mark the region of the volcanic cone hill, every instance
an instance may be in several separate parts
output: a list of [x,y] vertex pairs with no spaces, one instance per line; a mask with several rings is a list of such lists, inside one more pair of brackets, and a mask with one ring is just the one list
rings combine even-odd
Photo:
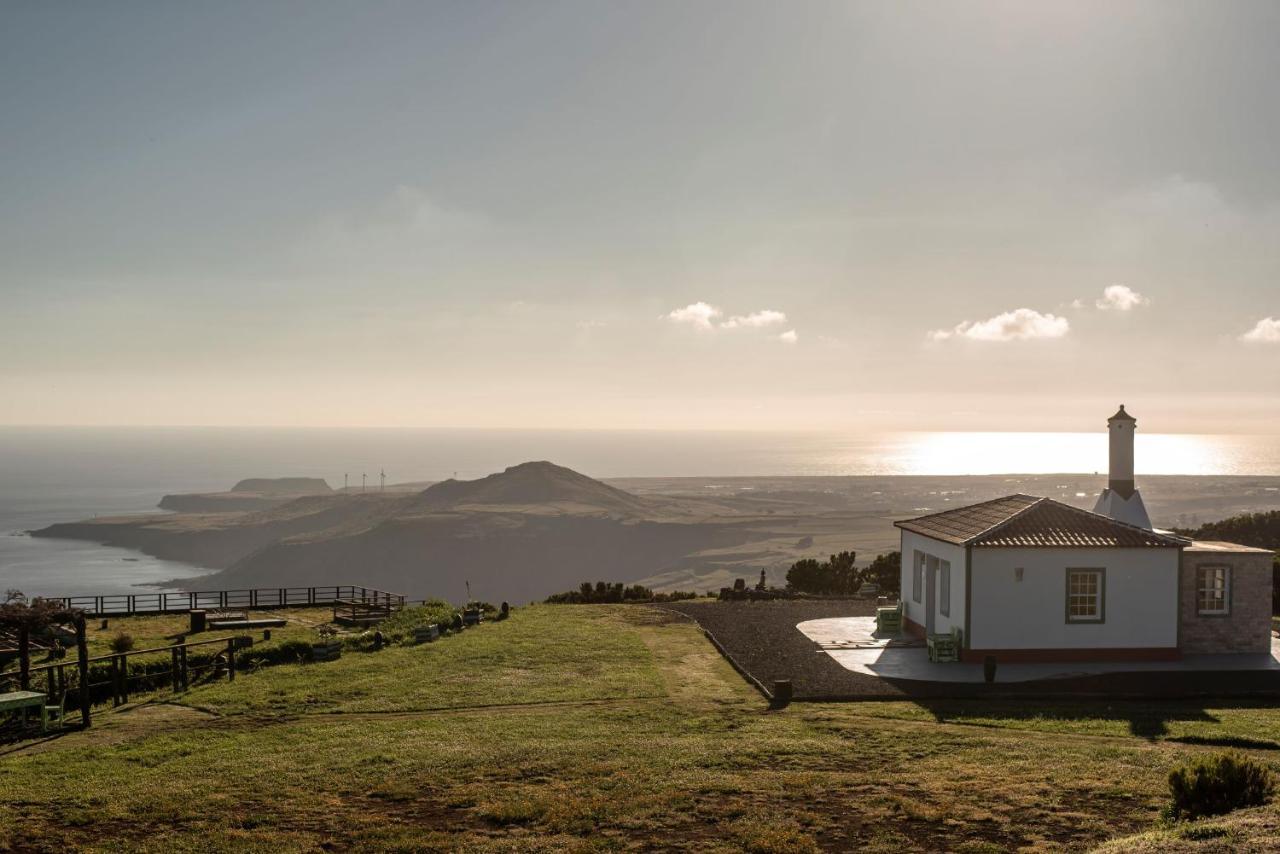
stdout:
[[602,511],[622,517],[642,517],[653,514],[659,505],[545,460],[512,466],[501,472],[473,481],[448,480],[434,484],[421,493],[415,504],[417,508],[432,510],[454,509],[464,507],[536,507],[566,512],[597,514]]

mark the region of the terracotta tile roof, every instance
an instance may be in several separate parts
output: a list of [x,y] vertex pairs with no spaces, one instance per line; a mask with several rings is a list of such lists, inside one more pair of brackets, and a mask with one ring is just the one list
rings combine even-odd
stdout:
[[897,527],[957,545],[984,547],[1067,547],[1179,548],[1190,544],[1185,539],[1144,529],[1050,499],[1021,495],[1012,496],[894,523]]

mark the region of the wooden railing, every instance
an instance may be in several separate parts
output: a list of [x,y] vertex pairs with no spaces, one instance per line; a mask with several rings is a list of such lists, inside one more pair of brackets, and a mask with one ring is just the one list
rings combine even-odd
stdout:
[[60,597],[51,598],[65,608],[83,610],[88,616],[123,616],[173,613],[199,609],[266,609],[287,607],[330,606],[339,601],[379,604],[389,610],[397,610],[404,605],[404,595],[354,585],[335,585],[329,586],[262,588],[210,591],[170,592]]
[[381,621],[390,617],[393,609],[390,604],[379,601],[339,600],[334,602],[333,611],[334,623],[359,624]]
[[[253,645],[249,636],[228,636],[218,638],[76,659],[55,661],[19,670],[0,673],[0,690],[43,690],[52,702],[62,697],[67,713],[79,708],[84,725],[89,724],[89,707],[108,698],[117,706],[128,702],[132,684],[139,683],[142,691],[169,684],[174,692],[188,688],[193,678],[198,678],[201,672],[209,671],[216,676],[224,671],[229,681],[235,681],[235,652]],[[199,664],[189,661],[188,649],[211,646],[216,652]],[[152,655],[151,667],[144,666],[141,672],[130,673],[129,658]],[[108,662],[104,678],[93,679],[95,672],[101,674],[103,669],[92,666],[102,662]],[[162,660],[166,653],[170,660],[166,667]]]

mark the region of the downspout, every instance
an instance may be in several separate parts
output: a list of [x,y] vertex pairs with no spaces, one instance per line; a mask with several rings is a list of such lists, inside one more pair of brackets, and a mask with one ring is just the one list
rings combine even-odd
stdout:
[[972,597],[972,559],[973,545],[965,545],[965,599],[964,634],[961,644],[961,657],[963,661],[963,651],[971,649]]

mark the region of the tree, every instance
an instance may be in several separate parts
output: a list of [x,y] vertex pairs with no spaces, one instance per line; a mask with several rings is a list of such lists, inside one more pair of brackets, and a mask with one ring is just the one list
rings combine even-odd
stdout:
[[862,580],[867,583],[875,584],[881,595],[896,597],[901,595],[901,554],[898,550],[889,553],[878,555],[862,572]]
[[787,571],[786,580],[788,589],[800,592],[829,595],[851,595],[857,592],[862,583],[862,579],[855,566],[856,553],[852,551],[844,551],[830,557],[824,564],[811,558],[799,560]]

